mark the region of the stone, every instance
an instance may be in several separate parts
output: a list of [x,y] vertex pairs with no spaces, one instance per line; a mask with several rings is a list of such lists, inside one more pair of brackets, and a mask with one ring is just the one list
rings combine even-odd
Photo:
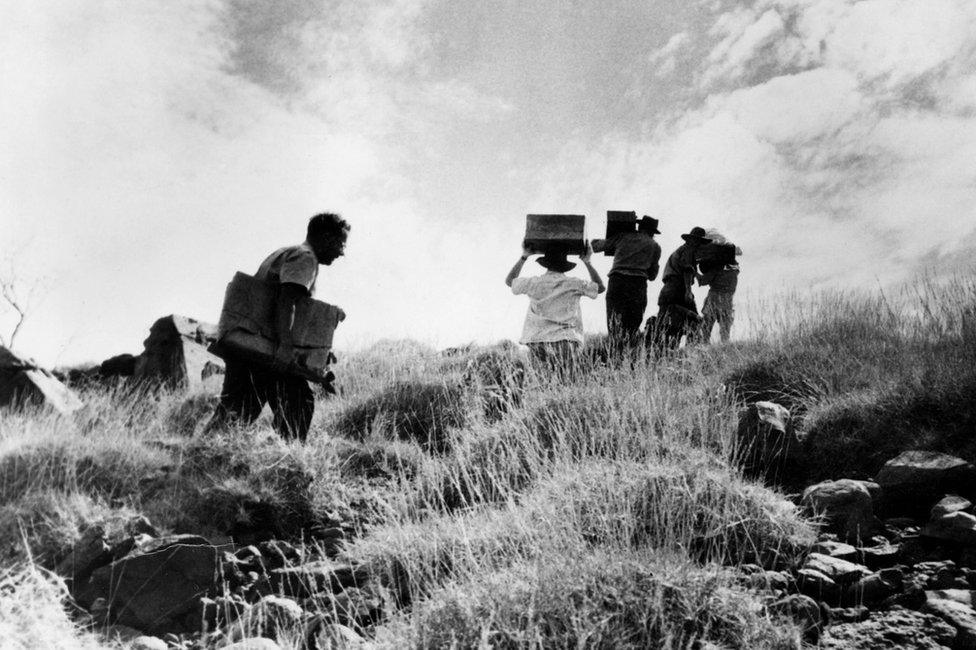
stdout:
[[364,648],[366,645],[366,640],[361,636],[348,627],[340,624],[330,623],[323,623],[316,627],[313,638],[315,644],[311,647],[324,648],[328,648],[336,650],[351,650],[359,648]]
[[100,598],[105,600],[110,620],[155,634],[180,633],[186,630],[180,621],[195,605],[201,597],[217,592],[221,589],[219,571],[219,549],[209,545],[193,545],[173,543],[136,551],[94,571],[87,583],[79,588],[77,598],[80,604],[90,603]]
[[781,571],[761,571],[747,576],[745,583],[753,589],[775,592],[779,592],[786,591],[792,588],[794,581],[790,575]]
[[853,561],[857,559],[858,553],[857,549],[852,545],[835,541],[826,540],[819,541],[813,545],[810,551],[849,561]]
[[871,571],[862,565],[818,553],[811,553],[807,557],[802,568],[815,570],[827,576],[839,585],[844,586],[855,583],[860,579],[871,574]]
[[104,528],[98,524],[86,529],[79,540],[72,547],[71,551],[55,566],[55,573],[65,578],[72,586],[86,581],[95,569],[112,561],[111,547],[108,542]]
[[815,641],[819,638],[825,623],[823,612],[817,601],[807,595],[793,594],[769,604],[768,608],[771,613],[787,616],[796,621],[799,626],[804,638]]
[[955,495],[946,495],[937,503],[931,508],[930,515],[930,519],[937,519],[952,512],[965,511],[972,509],[972,502],[962,497]]
[[204,388],[207,378],[214,374],[214,368],[224,368],[224,361],[207,351],[207,346],[216,341],[216,326],[178,315],[171,315],[159,319],[151,326],[149,336],[144,342],[144,351],[137,357],[133,377],[136,381],[159,383],[175,388],[195,390]]
[[168,650],[168,645],[164,640],[154,636],[140,636],[132,640],[129,650]]
[[854,542],[871,537],[882,529],[882,523],[874,514],[873,500],[870,492],[863,482],[850,479],[841,479],[833,481],[826,481],[810,486],[804,490],[800,503],[811,513],[822,516],[827,530],[838,535],[842,539]]
[[853,623],[843,623],[828,627],[822,636],[820,648],[827,650],[879,650],[883,649],[942,650],[953,645],[956,634],[955,628],[933,615],[902,609],[893,609],[873,613],[867,620]]
[[867,547],[861,547],[856,549],[858,555],[865,566],[872,570],[877,570],[894,566],[899,563],[900,553],[900,545],[884,542],[878,545]]
[[903,577],[899,571],[890,569],[880,573],[873,573],[860,579],[846,588],[843,593],[842,602],[851,605],[872,604],[877,603],[899,592],[903,583]]
[[254,605],[239,619],[229,626],[234,633],[246,636],[265,636],[270,638],[277,637],[280,633],[293,634],[302,628],[305,612],[294,600],[274,595],[269,595],[264,597]]
[[976,516],[962,511],[953,511],[931,520],[922,530],[922,536],[969,546],[976,546]]
[[802,464],[801,445],[793,427],[789,410],[773,402],[761,401],[750,405],[740,413],[737,431],[735,459],[748,477],[760,478],[773,483],[778,483],[796,474],[795,468]]
[[275,569],[292,566],[301,562],[302,554],[297,548],[285,541],[276,539],[260,542],[257,546],[263,560],[266,569]]
[[82,408],[84,404],[72,390],[55,377],[53,373],[39,366],[32,360],[20,357],[0,345],[0,408],[8,408],[17,409],[27,407],[39,408],[65,415],[69,415]]
[[104,378],[120,376],[132,376],[135,372],[137,357],[131,354],[123,353],[112,357],[103,361],[99,366],[99,375]]
[[836,601],[840,594],[840,588],[835,581],[828,576],[821,572],[810,568],[801,568],[797,573],[797,583],[800,593],[811,597],[817,600],[821,600]]
[[829,620],[831,624],[858,622],[868,619],[870,615],[870,611],[866,606],[858,605],[860,606],[829,608]]
[[976,612],[973,608],[954,601],[937,598],[927,600],[921,611],[937,616],[957,630],[957,635],[953,646],[953,650],[976,650]]
[[322,560],[298,566],[272,570],[268,575],[271,586],[274,592],[301,599],[323,592],[332,592],[364,583],[367,577],[364,570],[326,560]]
[[885,463],[875,480],[883,490],[882,506],[887,516],[897,516],[901,515],[922,518],[928,515],[932,507],[944,494],[955,494],[965,497],[972,496],[976,485],[976,467],[960,458],[932,451],[906,451]]

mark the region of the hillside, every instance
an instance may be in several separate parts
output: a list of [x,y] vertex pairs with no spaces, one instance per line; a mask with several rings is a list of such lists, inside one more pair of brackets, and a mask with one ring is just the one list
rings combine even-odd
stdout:
[[[337,397],[319,395],[308,445],[285,444],[273,433],[267,413],[253,426],[210,436],[201,433],[215,396],[129,389],[125,384],[85,389],[88,408],[71,420],[37,412],[0,412],[0,634],[17,648],[130,648],[140,633],[152,633],[173,647],[211,648],[262,635],[284,648],[326,647],[687,648],[797,648],[819,640],[827,647],[870,647],[872,630],[884,629],[904,644],[936,648],[960,642],[976,591],[976,523],[968,490],[976,451],[976,283],[962,280],[943,285],[920,283],[897,297],[831,294],[791,299],[769,309],[748,339],[729,345],[691,347],[669,358],[606,362],[599,338],[590,342],[582,369],[556,377],[529,367],[515,345],[438,352],[410,342],[386,342],[339,360]],[[137,606],[116,598],[125,585],[106,569],[167,551],[184,570],[211,566],[206,596],[149,623]],[[939,452],[937,468],[956,473],[926,480],[917,459],[891,464],[904,451]],[[765,401],[790,409],[779,432],[767,420],[739,426],[742,413],[764,414]],[[953,492],[952,533],[943,533],[930,507]],[[772,436],[790,449],[756,452],[750,442]],[[944,602],[929,594],[939,589],[968,594]]]

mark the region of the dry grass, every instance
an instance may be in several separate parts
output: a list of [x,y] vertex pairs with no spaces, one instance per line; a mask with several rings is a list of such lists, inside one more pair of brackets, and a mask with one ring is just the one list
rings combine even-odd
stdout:
[[[408,342],[385,342],[339,362],[339,397],[320,399],[307,446],[279,441],[265,417],[249,427],[206,437],[199,431],[213,399],[204,395],[89,393],[89,409],[73,421],[39,413],[0,414],[0,526],[18,533],[2,538],[5,564],[20,567],[3,580],[20,598],[61,612],[58,591],[45,588],[37,565],[50,566],[87,524],[116,522],[139,510],[163,530],[225,536],[242,509],[270,510],[281,535],[298,539],[315,521],[346,522],[359,538],[344,551],[347,559],[369,565],[389,619],[365,631],[385,647],[686,647],[700,641],[723,647],[798,648],[796,629],[767,615],[756,595],[737,588],[733,569],[744,561],[786,566],[811,539],[812,530],[779,493],[742,479],[730,464],[738,411],[745,401],[771,398],[792,407],[807,438],[811,477],[866,476],[896,448],[908,445],[970,453],[974,418],[971,395],[976,383],[976,284],[958,281],[945,284],[923,283],[897,298],[838,294],[788,301],[766,309],[766,323],[745,342],[687,350],[655,363],[641,358],[615,367],[601,363],[598,344],[577,373],[557,382],[532,371],[513,348],[469,349],[448,357]],[[36,626],[27,607],[3,610],[25,645]],[[37,555],[30,564],[20,534]]]

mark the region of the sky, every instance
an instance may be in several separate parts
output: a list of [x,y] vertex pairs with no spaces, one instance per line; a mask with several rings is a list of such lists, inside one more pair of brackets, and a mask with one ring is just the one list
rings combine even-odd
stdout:
[[[785,291],[887,286],[918,276],[972,272],[976,249],[976,4],[970,0],[561,0],[298,0],[267,2],[252,0],[37,0],[0,5],[0,279],[11,279],[29,311],[14,349],[47,365],[67,365],[140,350],[153,320],[172,312],[216,323],[225,286],[236,270],[252,273],[271,250],[302,241],[308,217],[320,211],[340,211],[352,225],[346,256],[320,271],[317,298],[342,306],[348,315],[335,336],[338,349],[356,349],[383,338],[411,337],[438,347],[519,337],[528,299],[512,296],[502,280],[517,258],[528,212],[586,214],[590,237],[603,232],[606,210],[630,210],[660,218],[665,256],[693,225],[718,228],[742,248],[740,294],[759,297]],[[583,303],[587,330],[605,330],[603,298]],[[9,334],[14,315],[0,307],[0,336]],[[604,278],[610,258],[593,256]],[[661,283],[650,284],[652,306]]]

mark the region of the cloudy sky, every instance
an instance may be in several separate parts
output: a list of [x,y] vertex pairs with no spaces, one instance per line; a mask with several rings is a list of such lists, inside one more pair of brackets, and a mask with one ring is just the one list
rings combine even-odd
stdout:
[[[661,218],[666,255],[692,225],[718,227],[743,247],[742,293],[758,296],[790,287],[878,286],[915,276],[971,271],[976,237],[976,7],[972,0],[707,0],[493,0],[479,3],[450,0],[170,0],[35,0],[0,5],[0,273],[15,274],[20,288],[39,287],[16,347],[46,364],[74,363],[139,350],[153,319],[172,312],[216,322],[225,284],[237,269],[252,273],[273,248],[301,241],[308,216],[321,210],[341,211],[353,225],[346,256],[321,273],[317,297],[343,306],[350,316],[336,335],[339,348],[356,348],[382,337],[410,337],[440,345],[518,337],[527,302],[511,296],[502,281],[518,254],[526,212],[586,213],[591,236],[601,233],[607,209],[632,209]],[[588,329],[602,329],[603,299],[584,306]]]

